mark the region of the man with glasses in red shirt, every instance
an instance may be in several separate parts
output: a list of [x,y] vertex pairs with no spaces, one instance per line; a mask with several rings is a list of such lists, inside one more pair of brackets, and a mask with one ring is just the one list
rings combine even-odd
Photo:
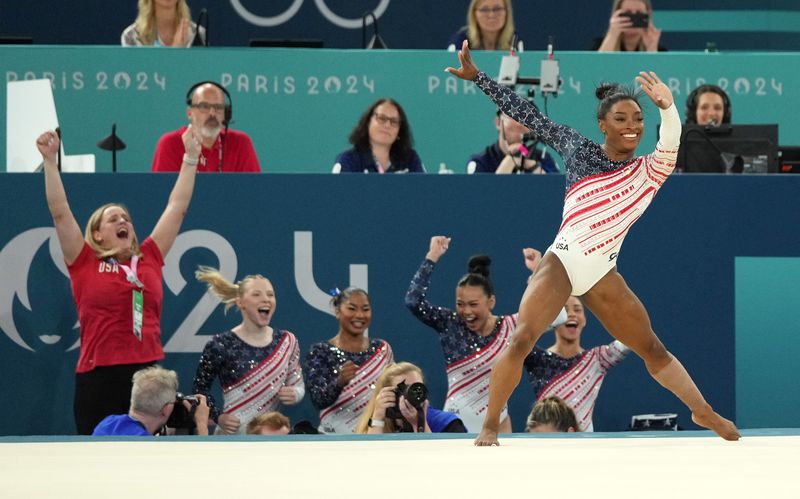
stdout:
[[251,139],[243,132],[228,129],[232,116],[232,105],[229,93],[218,83],[210,81],[203,81],[192,86],[187,93],[187,116],[191,127],[198,131],[202,139],[201,153],[196,157],[187,157],[181,137],[188,127],[184,126],[177,130],[167,133],[161,137],[156,148],[151,169],[155,172],[178,172],[183,160],[197,165],[197,172],[260,172],[261,170]]

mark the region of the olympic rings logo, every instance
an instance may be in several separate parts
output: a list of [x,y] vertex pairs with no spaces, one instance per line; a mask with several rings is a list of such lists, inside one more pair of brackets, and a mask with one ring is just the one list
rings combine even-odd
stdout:
[[[248,22],[257,26],[266,27],[271,27],[280,25],[286,22],[294,16],[302,5],[304,0],[294,0],[287,10],[280,14],[273,16],[261,16],[254,14],[244,7],[241,0],[230,0],[235,11],[244,19]],[[315,4],[322,15],[333,24],[339,27],[347,29],[356,29],[362,27],[362,18],[351,19],[340,16],[335,13],[326,5],[325,0],[314,0]],[[391,0],[380,0],[379,4],[374,10],[374,14],[376,18],[380,18],[387,8]],[[367,24],[373,21],[369,18]]]

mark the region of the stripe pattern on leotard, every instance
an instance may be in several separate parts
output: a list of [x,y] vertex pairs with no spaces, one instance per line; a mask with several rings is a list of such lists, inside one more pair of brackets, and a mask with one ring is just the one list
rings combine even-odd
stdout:
[[566,193],[562,220],[559,235],[570,234],[565,238],[573,243],[577,243],[584,255],[588,256],[597,251],[607,255],[618,251],[626,234],[635,221],[642,215],[657,192],[674,168],[674,160],[677,150],[667,150],[657,147],[651,155],[637,157],[626,166],[610,172],[590,176],[583,179],[574,185]]

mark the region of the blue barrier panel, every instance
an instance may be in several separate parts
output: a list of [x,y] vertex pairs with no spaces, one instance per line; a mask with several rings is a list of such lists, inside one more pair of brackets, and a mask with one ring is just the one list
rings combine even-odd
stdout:
[[[189,388],[206,336],[238,324],[238,313],[203,303],[204,287],[191,276],[198,264],[222,265],[237,278],[256,271],[271,278],[279,301],[273,325],[295,331],[305,353],[311,344],[335,336],[338,325],[325,306],[304,289],[343,287],[364,276],[373,301],[374,319],[369,334],[386,339],[394,346],[397,358],[418,363],[426,372],[434,404],[442,405],[446,386],[443,358],[436,334],[416,320],[403,306],[403,297],[410,279],[426,253],[431,234],[451,235],[451,248],[437,267],[428,298],[434,303],[453,307],[455,282],[465,272],[468,256],[483,251],[493,256],[492,275],[497,291],[496,313],[515,313],[528,276],[520,252],[525,245],[546,249],[559,226],[564,184],[563,176],[460,176],[200,175],[190,210],[165,268],[162,338],[168,353],[164,364],[178,370],[184,390]],[[736,406],[734,335],[750,334],[736,327],[734,264],[735,257],[795,257],[800,240],[796,225],[796,200],[800,176],[749,176],[677,175],[667,183],[650,209],[629,235],[619,259],[620,271],[648,308],[656,331],[670,350],[682,360],[713,405],[724,415],[734,418]],[[0,229],[0,377],[0,390],[8,409],[0,414],[0,433],[14,435],[73,433],[71,407],[78,334],[69,282],[54,263],[48,246],[55,243],[41,176],[34,174],[0,174],[0,193],[5,211]],[[112,199],[129,205],[140,237],[149,233],[159,216],[175,177],[171,175],[127,174],[71,175],[64,180],[77,219],[82,226],[95,207]],[[694,428],[680,402],[649,377],[640,360],[633,355],[609,373],[594,414],[597,431],[623,431],[633,414],[677,411],[681,427]],[[533,398],[525,382],[512,399],[510,410],[516,429],[521,429]],[[611,341],[596,319],[591,316],[582,342],[586,348]],[[293,420],[317,418],[308,398],[287,412]],[[549,346],[554,338],[548,332],[539,344]],[[779,426],[775,420],[761,420],[758,426]],[[783,400],[775,400],[775,414],[780,414]],[[788,377],[783,388],[788,391],[794,382]],[[748,307],[747,314],[761,313]]]

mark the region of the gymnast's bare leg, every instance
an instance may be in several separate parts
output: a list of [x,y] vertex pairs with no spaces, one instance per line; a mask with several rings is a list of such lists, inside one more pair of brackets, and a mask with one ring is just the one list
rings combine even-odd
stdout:
[[493,368],[490,379],[490,389],[488,407],[482,430],[475,441],[475,445],[481,446],[498,445],[497,436],[500,429],[499,417],[511,394],[520,381],[524,359],[530,352],[542,334],[556,317],[570,295],[572,288],[565,270],[557,256],[549,252],[541,260],[521,300],[517,327],[509,345],[504,351]]
[[615,267],[599,281],[582,297],[586,305],[614,337],[628,346],[644,360],[647,369],[654,379],[678,397],[692,411],[692,419],[696,424],[714,431],[726,440],[738,440],[740,436],[734,423],[722,417],[712,409],[678,359],[668,352],[653,330],[646,310],[641,302],[629,288]]

